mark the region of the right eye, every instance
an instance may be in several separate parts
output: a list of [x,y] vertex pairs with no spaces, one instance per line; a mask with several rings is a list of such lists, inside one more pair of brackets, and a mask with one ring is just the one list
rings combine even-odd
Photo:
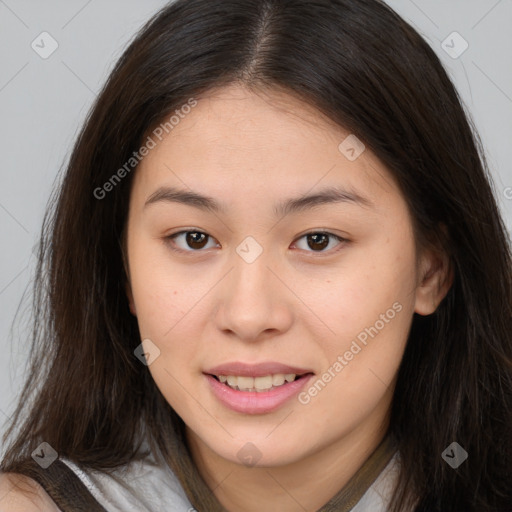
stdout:
[[[165,237],[170,243],[171,249],[178,252],[198,252],[203,249],[208,238],[213,238],[206,233],[196,230],[190,230],[188,231],[181,231],[170,235]],[[186,244],[191,250],[186,249],[182,248],[176,247],[176,240],[180,240],[180,236],[181,238],[182,244]]]

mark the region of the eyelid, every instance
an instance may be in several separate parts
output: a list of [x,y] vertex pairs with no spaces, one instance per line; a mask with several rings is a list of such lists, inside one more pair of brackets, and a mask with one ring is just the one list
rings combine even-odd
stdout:
[[[331,238],[335,238],[339,243],[335,248],[327,251],[304,251],[311,254],[326,255],[330,255],[337,252],[339,250],[350,241],[349,239],[333,233],[321,228],[316,229],[310,230],[298,236],[293,242],[294,245],[299,240],[311,234],[323,234],[327,235]],[[173,246],[173,240],[178,236],[187,233],[197,233],[206,235],[208,239],[217,240],[206,232],[199,229],[191,228],[183,229],[164,237],[164,241],[170,242],[171,250],[181,253],[198,253],[205,252],[205,249],[189,250],[181,249]]]

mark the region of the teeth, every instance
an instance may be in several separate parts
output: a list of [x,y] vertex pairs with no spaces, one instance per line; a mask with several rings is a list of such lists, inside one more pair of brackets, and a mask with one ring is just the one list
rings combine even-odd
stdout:
[[272,376],[272,385],[275,386],[279,386],[284,384],[285,380],[285,375],[283,374],[276,374]]
[[261,377],[233,376],[229,376],[219,375],[217,376],[221,383],[225,383],[230,387],[242,391],[254,391],[258,392],[267,391],[274,387],[278,387],[282,385],[286,382],[291,382],[295,380],[297,374],[275,374]]

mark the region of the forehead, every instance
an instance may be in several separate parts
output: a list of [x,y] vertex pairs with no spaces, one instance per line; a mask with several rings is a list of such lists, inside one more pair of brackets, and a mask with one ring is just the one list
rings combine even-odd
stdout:
[[178,186],[216,197],[244,201],[256,196],[270,200],[311,192],[330,186],[340,186],[349,191],[358,191],[368,197],[401,196],[390,171],[353,135],[327,118],[313,107],[285,93],[277,91],[251,92],[237,85],[212,91],[197,100],[197,106],[183,111],[171,129],[167,127],[160,139],[153,137],[157,145],[144,158],[137,169],[134,183],[135,195],[147,196],[160,186]]

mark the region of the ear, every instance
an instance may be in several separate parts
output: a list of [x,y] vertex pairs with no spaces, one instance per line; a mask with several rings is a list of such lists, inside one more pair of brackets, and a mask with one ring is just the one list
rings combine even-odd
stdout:
[[127,280],[126,285],[126,292],[129,304],[129,308],[131,313],[135,316],[137,316],[136,314],[136,310],[133,298],[133,295],[130,283]]
[[434,313],[437,308],[448,292],[453,283],[454,276],[453,270],[449,256],[444,250],[439,247],[432,246],[424,249],[420,257],[418,273],[418,279],[416,291],[415,312],[421,315],[426,316]]

